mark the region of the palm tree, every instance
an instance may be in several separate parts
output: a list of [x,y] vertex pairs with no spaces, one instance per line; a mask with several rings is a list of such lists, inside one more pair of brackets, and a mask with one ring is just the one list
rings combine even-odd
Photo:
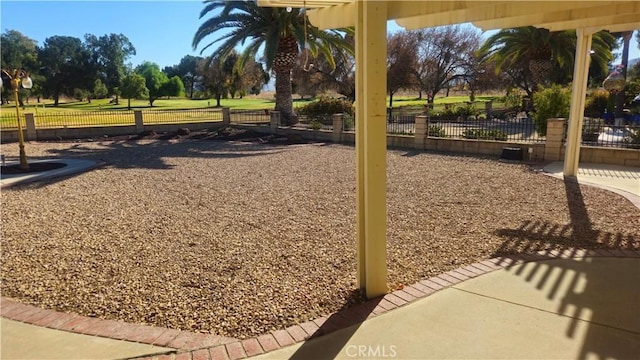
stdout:
[[[481,59],[496,63],[496,74],[503,68],[516,69],[522,74],[522,88],[531,96],[538,84],[542,84],[549,80],[554,68],[560,68],[556,80],[566,81],[570,76],[573,65],[576,46],[576,36],[575,31],[567,31],[551,32],[546,29],[530,26],[510,29],[502,29],[488,38],[478,51]],[[611,50],[615,45],[615,38],[609,33],[604,31],[593,34],[592,47],[592,66],[596,66],[606,73],[608,64],[613,58]]]
[[[621,64],[622,74],[626,82],[627,76],[627,72],[629,56],[630,41],[634,30],[620,33],[615,33],[616,41],[618,37],[622,39],[622,47]],[[622,117],[625,103],[625,89],[624,89],[616,94],[616,98],[615,117]]]
[[236,46],[247,44],[240,56],[240,67],[248,58],[254,58],[262,47],[267,69],[275,71],[276,91],[276,99],[275,110],[279,110],[285,123],[292,124],[296,122],[296,116],[293,110],[291,79],[291,71],[298,58],[300,47],[307,47],[314,55],[320,53],[335,67],[331,49],[338,48],[353,55],[353,48],[344,39],[343,33],[352,33],[352,30],[343,29],[334,31],[322,31],[308,22],[302,9],[259,7],[255,1],[229,1],[207,0],[199,16],[202,18],[211,12],[216,11],[215,15],[205,21],[197,30],[192,45],[195,50],[202,40],[210,35],[219,36],[203,48],[201,53],[214,44],[222,42],[216,50],[216,56],[224,57],[231,53]]

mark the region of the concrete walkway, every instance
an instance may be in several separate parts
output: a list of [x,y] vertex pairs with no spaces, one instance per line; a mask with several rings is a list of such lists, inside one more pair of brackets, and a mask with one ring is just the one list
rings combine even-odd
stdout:
[[23,323],[2,318],[0,322],[1,331],[0,336],[0,358],[5,359],[121,359],[163,354],[173,349],[126,341],[117,340],[94,336],[71,333]]
[[[580,183],[599,187],[619,194],[630,200],[635,206],[640,208],[640,168],[601,164],[580,163],[578,171],[577,180]],[[553,162],[544,167],[544,172],[552,176],[563,179],[563,162]]]
[[[406,287],[385,296],[314,321],[246,340],[220,339],[213,341],[205,335],[119,323],[110,335],[96,336],[104,327],[105,320],[91,319],[78,321],[78,317],[68,314],[54,326],[95,335],[79,335],[68,331],[52,330],[6,319],[15,318],[40,323],[54,313],[3,300],[1,337],[2,341],[1,359],[102,359],[106,358],[187,359],[238,359],[254,355],[258,359],[345,359],[396,358],[400,359],[557,358],[567,359],[588,358],[637,359],[640,349],[640,251],[623,250],[599,251],[564,250],[493,259],[470,265]],[[126,341],[104,338],[118,336]]]
[[[5,188],[16,185],[40,181],[49,180],[61,177],[69,176],[81,173],[103,165],[95,161],[78,159],[50,159],[48,160],[30,160],[28,164],[43,163],[61,163],[65,165],[60,168],[53,170],[21,174],[2,174],[0,181],[0,188]],[[6,164],[8,166],[17,164],[17,161],[7,161]]]
[[347,359],[362,358],[439,359],[519,358],[524,359],[569,359],[598,358],[635,359],[640,352],[640,258],[585,257],[568,260],[552,260],[522,264],[462,282],[409,305],[323,337],[256,357],[258,359]]

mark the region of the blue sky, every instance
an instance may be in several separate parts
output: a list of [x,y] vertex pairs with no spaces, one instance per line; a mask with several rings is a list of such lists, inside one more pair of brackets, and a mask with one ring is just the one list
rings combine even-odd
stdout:
[[[203,6],[202,2],[193,0],[173,1],[56,1],[2,0],[0,5],[0,26],[3,32],[7,30],[16,30],[35,40],[41,45],[46,38],[56,35],[72,36],[84,40],[84,35],[88,33],[98,36],[113,33],[121,33],[127,36],[136,49],[137,54],[128,60],[135,66],[144,61],[153,61],[162,67],[177,64],[184,55],[198,55],[202,46],[195,51],[190,47],[195,32],[202,22],[198,17]],[[630,58],[640,57],[640,52],[633,38]],[[388,27],[390,31],[400,29],[391,21]],[[211,55],[211,47],[203,55]],[[210,39],[208,38],[201,44],[206,45]]]

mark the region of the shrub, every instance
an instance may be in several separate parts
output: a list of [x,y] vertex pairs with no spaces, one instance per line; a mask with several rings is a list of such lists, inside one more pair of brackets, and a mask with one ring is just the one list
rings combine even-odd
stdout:
[[533,116],[536,131],[542,136],[546,136],[547,123],[547,119],[552,118],[569,118],[571,94],[571,90],[555,84],[550,87],[546,88],[540,87],[538,91],[533,95],[535,107],[535,112]]
[[324,96],[315,101],[310,103],[300,108],[299,113],[307,116],[311,119],[318,119],[335,114],[340,113],[347,114],[353,116],[354,114],[354,108],[352,103],[347,100],[329,98]]
[[462,106],[456,108],[455,115],[463,117],[463,118],[474,117],[480,114],[481,112],[480,110],[476,108],[473,104],[469,103],[468,105]]
[[322,124],[321,122],[316,120],[313,120],[309,122],[309,127],[314,130],[320,130],[322,128]]
[[500,99],[503,104],[504,102],[504,107],[510,109],[518,109],[521,107],[522,103],[522,96],[518,94],[509,94]]
[[496,130],[474,129],[468,129],[463,132],[462,137],[469,139],[495,140],[506,141],[507,139],[507,133],[501,130]]
[[438,125],[430,125],[428,129],[428,132],[429,136],[436,137],[446,137],[446,133],[443,127]]
[[344,114],[343,117],[343,122],[344,120],[343,126],[344,130],[351,130],[355,128],[355,120],[354,115],[346,114]]
[[587,97],[585,103],[585,116],[600,117],[607,109],[609,98],[609,92],[603,89],[598,89],[592,91]]
[[632,104],[633,100],[636,96],[640,95],[640,79],[636,79],[636,80],[632,82],[628,82],[625,89],[625,104],[630,107],[632,113],[640,113],[640,106],[634,105]]

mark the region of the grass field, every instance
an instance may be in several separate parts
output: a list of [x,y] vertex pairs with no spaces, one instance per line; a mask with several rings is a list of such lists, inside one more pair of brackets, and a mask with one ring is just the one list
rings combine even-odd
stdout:
[[[130,125],[134,123],[132,110],[144,110],[147,114],[145,118],[145,123],[161,123],[187,121],[209,121],[218,119],[212,119],[210,114],[197,110],[215,109],[216,100],[208,99],[194,99],[182,98],[160,99],[154,101],[154,106],[150,107],[147,100],[131,100],[131,111],[127,106],[128,99],[120,99],[119,105],[111,104],[109,98],[92,100],[90,104],[86,101],[61,101],[57,107],[53,107],[53,101],[48,99],[37,104],[33,99],[19,110],[23,113],[28,112],[33,113],[43,121],[46,121],[46,125],[41,122],[37,126],[65,126],[71,124],[75,126],[116,125]],[[273,95],[264,94],[259,97],[246,97],[242,99],[222,99],[221,105],[236,110],[242,109],[251,110],[273,109],[275,104]],[[394,108],[407,108],[422,109],[426,103],[426,99],[421,99],[415,96],[394,96],[393,103]],[[5,128],[15,128],[17,124],[15,117],[15,106],[11,103],[0,107],[0,127]],[[465,103],[470,100],[468,96],[455,95],[447,97],[436,97],[434,111],[438,112],[444,109],[445,104]],[[476,107],[483,110],[485,101],[494,100],[494,108],[501,108],[500,96],[487,95],[485,96],[476,96]],[[294,107],[300,107],[314,100],[304,99],[294,99]],[[188,114],[180,114],[180,120],[175,120],[177,113],[171,114],[174,110],[194,111]],[[76,116],[62,116],[73,112]]]

